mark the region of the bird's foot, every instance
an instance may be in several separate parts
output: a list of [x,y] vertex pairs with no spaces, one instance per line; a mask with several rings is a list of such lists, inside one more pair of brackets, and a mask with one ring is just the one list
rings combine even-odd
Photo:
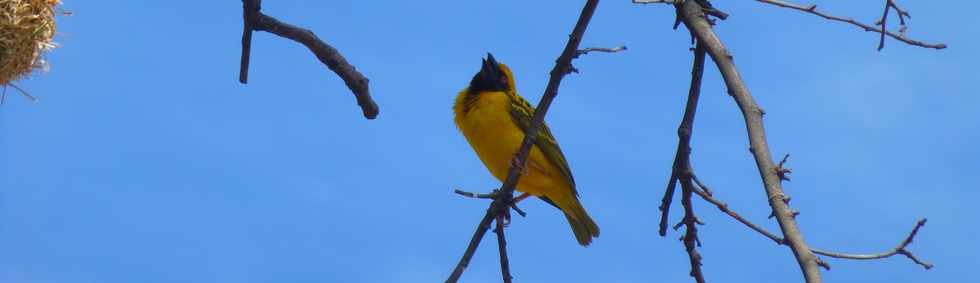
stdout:
[[[502,205],[507,208],[498,208],[498,219],[505,227],[510,224],[511,217],[510,212],[511,209],[516,212],[522,217],[526,217],[526,213],[522,209],[517,206],[517,203],[531,196],[531,195],[527,193],[523,193],[515,198],[511,195],[498,195],[494,198],[494,202]],[[494,192],[494,194],[500,194],[499,190]]]

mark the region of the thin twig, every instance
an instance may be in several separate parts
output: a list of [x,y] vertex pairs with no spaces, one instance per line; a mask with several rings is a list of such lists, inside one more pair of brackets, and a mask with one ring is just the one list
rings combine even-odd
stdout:
[[[666,236],[668,225],[670,208],[676,188],[676,184],[678,181],[678,173],[676,169],[676,166],[672,166],[672,171],[671,176],[669,179],[668,184],[661,202],[659,209],[661,213],[661,218],[659,224],[659,230],[658,232],[660,236]],[[675,153],[675,164],[678,157],[677,157]]]
[[784,245],[784,239],[766,230],[760,226],[744,218],[740,215],[728,208],[727,204],[716,199],[711,194],[707,192],[707,188],[702,183],[698,183],[699,189],[694,190],[694,193],[697,194],[707,201],[715,205],[719,210],[728,215],[737,221],[745,225],[751,229],[759,233],[776,242],[775,244]]
[[632,0],[632,3],[637,4],[676,4],[678,0]]
[[617,53],[629,49],[624,45],[619,46],[610,48],[604,47],[590,47],[579,50],[577,50],[573,58],[578,58],[583,55],[585,55],[591,52],[615,53]]
[[239,81],[243,84],[247,84],[248,73],[250,61],[251,40],[254,29],[254,25],[255,19],[260,11],[261,0],[243,0],[243,23],[242,46]]
[[700,244],[697,227],[700,221],[696,218],[691,201],[692,189],[694,185],[690,177],[686,177],[681,181],[682,193],[682,205],[685,211],[685,215],[682,222],[686,230],[682,239],[685,249],[688,254],[691,268],[689,275],[694,278],[697,283],[705,283],[702,267],[701,256],[697,249]]
[[[696,46],[694,62],[692,69],[692,79],[683,117],[677,131],[678,139],[678,143],[672,168],[672,173],[660,205],[661,217],[659,227],[659,234],[665,237],[669,219],[669,211],[678,179],[685,175],[689,175],[693,176],[693,172],[684,172],[689,170],[689,156],[691,151],[690,142],[691,136],[693,132],[693,124],[699,99],[701,83],[701,79],[703,75],[703,59],[703,53],[698,53],[699,49]],[[704,52],[703,47],[699,51]]]
[[[572,59],[576,59],[583,55],[585,55],[591,52],[614,53],[616,53],[627,50],[627,48],[624,44],[616,47],[611,48],[599,47],[590,47],[579,50],[577,50]],[[578,69],[573,66],[569,70],[574,73],[578,73]]]
[[[835,252],[815,248],[811,248],[811,251],[817,254],[840,259],[863,260],[870,260],[886,258],[899,254],[906,256],[915,263],[927,269],[931,269],[934,265],[930,263],[923,261],[913,255],[911,251],[907,250],[907,246],[911,244],[918,232],[920,228],[926,224],[927,219],[920,219],[907,237],[894,248],[885,252],[873,254],[851,254]],[[777,235],[746,219],[729,208],[727,204],[719,200],[709,193],[704,191],[704,186],[699,184],[700,189],[696,189],[692,192],[699,195],[703,199],[716,206],[719,210],[753,230],[780,245],[786,245],[785,240]]]
[[[910,19],[910,14],[897,5],[893,0],[886,0],[886,4],[882,18],[878,20],[875,24],[881,26],[882,31],[887,30],[887,18],[890,10],[894,9],[898,15],[900,23],[899,33],[903,38],[906,34],[907,28],[906,22],[906,18],[909,17]],[[879,46],[877,50],[879,51],[884,48],[885,32],[882,32],[880,37]]]
[[887,20],[890,10],[893,5],[892,0],[885,0],[885,6],[884,10],[883,15],[877,23],[877,24],[881,26],[880,38],[879,45],[877,48],[878,52],[883,49],[885,45],[885,39],[887,27]]
[[702,270],[701,256],[697,250],[700,245],[698,234],[697,225],[704,224],[696,217],[691,200],[691,195],[695,189],[695,179],[690,159],[691,148],[690,142],[693,131],[693,124],[699,99],[706,52],[701,44],[697,44],[694,50],[694,60],[692,64],[691,83],[683,117],[677,131],[678,137],[678,144],[672,168],[672,173],[663,199],[660,206],[661,213],[660,228],[660,235],[665,237],[670,205],[677,183],[681,183],[682,193],[682,203],[685,213],[682,221],[674,226],[675,231],[682,226],[686,227],[685,234],[681,239],[689,256],[691,269],[689,274],[699,283],[705,282]]
[[[818,16],[829,20],[847,23],[861,28],[868,32],[883,33],[895,39],[910,45],[918,46],[926,48],[939,49],[944,49],[948,47],[947,45],[942,43],[934,44],[924,42],[908,38],[904,34],[904,32],[896,33],[889,31],[883,25],[882,28],[877,28],[871,25],[865,24],[849,18],[840,17],[828,14],[817,10],[817,5],[810,5],[806,6],[779,0],[755,0],[758,2],[774,5],[780,7],[787,8],[804,12]],[[908,13],[903,10],[900,13],[904,13],[907,18]]]
[[498,215],[506,214],[513,199],[513,194],[517,183],[522,174],[520,167],[526,166],[530,150],[536,139],[539,131],[549,108],[557,94],[562,78],[572,70],[571,62],[578,50],[578,47],[596,8],[600,0],[587,0],[563,51],[556,61],[555,65],[550,74],[550,78],[543,95],[535,110],[530,127],[526,130],[524,139],[514,158],[516,162],[510,166],[507,177],[494,201],[488,209],[484,219],[474,234],[466,251],[463,256],[446,282],[457,282],[487,230],[482,228],[485,221],[488,226],[489,220]]
[[505,226],[502,221],[496,221],[496,227],[495,232],[497,236],[498,242],[498,250],[500,259],[501,271],[502,278],[503,282],[508,283],[512,282],[512,277],[510,271],[509,264],[509,260],[507,255],[506,242],[504,231]]
[[897,246],[889,251],[873,254],[850,254],[827,251],[816,249],[812,249],[815,253],[835,258],[858,260],[870,260],[886,258],[899,254],[904,255],[917,264],[928,270],[934,267],[932,263],[925,262],[916,257],[912,252],[906,249],[908,245],[912,243],[920,228],[926,224],[927,219],[923,218],[916,223],[916,225],[905,239]]
[[465,197],[471,198],[482,199],[493,199],[497,191],[495,190],[494,192],[486,194],[482,193],[476,193],[463,191],[459,189],[455,189],[454,192],[455,193]]
[[750,149],[760,173],[768,200],[783,233],[799,265],[807,283],[814,283],[821,282],[819,268],[816,262],[816,257],[809,249],[797,225],[792,210],[784,200],[785,196],[782,190],[780,180],[774,170],[775,166],[769,151],[762,119],[762,112],[752,96],[734,64],[733,57],[714,32],[710,23],[704,18],[703,9],[696,1],[686,1],[675,6],[679,10],[684,24],[707,50],[721,73],[730,95],[734,98],[743,116],[746,126],[750,143]]
[[355,69],[338,50],[318,38],[312,31],[285,23],[260,12],[261,0],[243,0],[244,31],[243,32],[240,76],[239,80],[243,84],[247,83],[252,31],[265,31],[300,43],[307,47],[318,59],[341,78],[352,92],[362,110],[364,117],[368,119],[375,119],[379,112],[378,106],[371,97],[369,90],[369,79]]
[[690,155],[691,151],[690,142],[693,131],[693,124],[699,98],[703,74],[706,51],[699,42],[695,48],[694,62],[692,66],[692,78],[683,120],[678,129],[679,143],[677,151],[682,154],[680,159],[675,159],[675,167],[681,174],[678,178],[681,184],[682,192],[682,205],[685,211],[683,222],[686,229],[685,234],[682,239],[689,258],[691,268],[690,275],[699,283],[705,282],[702,270],[702,257],[696,249],[700,244],[697,225],[702,223],[695,214],[691,198],[695,185],[693,179],[693,168],[690,161]]
[[38,99],[30,94],[25,90],[15,84],[11,83],[6,84],[14,88],[20,93],[26,97],[32,101],[30,102],[36,102]]
[[786,168],[785,165],[788,160],[790,156],[790,154],[786,154],[783,158],[778,164],[775,169],[778,176],[782,181],[791,181],[791,179],[788,175],[792,173],[792,169]]
[[476,230],[472,236],[470,241],[462,257],[447,280],[444,282],[457,282],[467,267],[483,237],[490,228],[490,224],[496,214],[493,210],[497,209],[492,204],[478,225]]

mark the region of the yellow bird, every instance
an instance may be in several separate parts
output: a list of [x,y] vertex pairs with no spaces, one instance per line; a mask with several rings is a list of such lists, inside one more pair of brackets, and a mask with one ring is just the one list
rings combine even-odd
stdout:
[[[525,137],[525,130],[529,128],[535,109],[524,99],[516,93],[514,77],[509,67],[496,61],[493,56],[488,53],[480,71],[474,76],[468,87],[462,90],[455,99],[454,109],[455,123],[492,175],[502,182],[506,179],[514,154]],[[579,244],[586,246],[590,244],[593,237],[598,237],[599,229],[580,203],[572,174],[564,156],[548,127],[543,124],[538,134],[537,140],[531,150],[527,165],[515,189],[524,193],[518,200],[533,195],[560,209],[566,217]]]

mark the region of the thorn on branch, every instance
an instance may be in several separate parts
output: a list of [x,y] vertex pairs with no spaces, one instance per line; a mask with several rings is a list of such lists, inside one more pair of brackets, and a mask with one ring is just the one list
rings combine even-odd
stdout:
[[786,154],[776,167],[774,169],[777,175],[781,181],[791,181],[791,180],[788,175],[788,174],[792,173],[792,169],[786,168],[784,166],[790,156],[790,154]]
[[814,261],[815,260],[817,264],[826,270],[831,270],[831,266],[825,261],[818,257],[815,257]]

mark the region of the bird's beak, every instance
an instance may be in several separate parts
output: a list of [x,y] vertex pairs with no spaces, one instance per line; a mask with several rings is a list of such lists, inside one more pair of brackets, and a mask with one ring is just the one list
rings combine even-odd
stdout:
[[486,60],[491,64],[494,66],[499,66],[498,62],[495,59],[492,54],[488,52],[487,56],[488,55]]
[[483,59],[483,65],[482,63],[481,73],[489,78],[496,78],[500,74],[500,70],[499,63],[495,59],[492,54],[488,53],[487,59]]

